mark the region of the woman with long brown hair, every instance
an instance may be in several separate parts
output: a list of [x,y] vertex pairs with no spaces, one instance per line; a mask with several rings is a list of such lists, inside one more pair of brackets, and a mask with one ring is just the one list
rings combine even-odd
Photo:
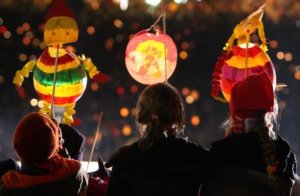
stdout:
[[106,166],[113,167],[108,189],[108,195],[157,195],[198,195],[200,185],[207,176],[210,155],[209,152],[199,145],[194,144],[178,136],[183,131],[184,125],[184,107],[179,93],[172,85],[165,83],[159,83],[147,87],[141,94],[137,103],[137,109],[136,118],[139,130],[141,135],[138,141],[128,146],[123,147],[116,152]]

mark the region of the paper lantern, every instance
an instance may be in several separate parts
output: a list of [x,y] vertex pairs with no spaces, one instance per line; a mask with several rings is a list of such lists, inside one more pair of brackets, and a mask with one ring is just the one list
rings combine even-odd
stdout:
[[129,42],[126,49],[125,60],[126,66],[129,73],[135,80],[143,84],[149,85],[152,84],[166,81],[173,73],[176,67],[177,59],[177,49],[175,44],[169,36],[158,31],[156,34],[148,32],[147,30],[143,30],[135,35]]
[[[44,101],[44,105],[41,109],[41,111],[51,116],[54,110],[61,113],[63,123],[69,124],[73,123],[73,119],[72,115],[75,114],[75,109],[76,102],[83,94],[86,88],[87,80],[87,75],[96,82],[106,82],[108,78],[107,76],[99,72],[90,58],[85,58],[85,56],[79,57],[73,53],[65,50],[63,44],[77,41],[78,35],[78,30],[74,15],[72,11],[64,5],[63,0],[56,0],[50,9],[47,14],[44,35],[44,40],[48,47],[43,52],[37,61],[32,60],[24,65],[22,69],[17,71],[13,80],[13,82],[16,86],[21,87],[25,77],[29,77],[29,73],[33,70],[33,81],[35,89],[40,98]],[[56,74],[56,80],[54,80],[54,75]],[[53,104],[53,108],[49,107]]]
[[248,65],[246,69],[245,67],[246,53],[246,49],[238,45],[232,47],[231,51],[224,63],[222,67],[222,72],[220,76],[220,80],[221,88],[223,94],[226,100],[229,102],[232,88],[236,83],[245,79],[245,77],[252,75],[257,75],[266,72],[273,84],[274,88],[276,87],[276,74],[272,63],[268,55],[259,47],[255,45],[248,49]]
[[[78,100],[84,92],[86,87],[87,79],[87,75],[85,70],[83,66],[82,66],[78,57],[69,55],[69,53],[62,48],[59,51],[59,56],[58,60],[56,78],[57,76],[54,98],[54,105],[59,106],[64,106],[70,104],[72,104]],[[36,66],[33,72],[33,77],[34,87],[36,91],[40,98],[48,103],[51,103],[53,86],[53,78],[55,70],[55,56],[56,48],[48,47],[42,54],[36,62]]]
[[[224,49],[225,50],[222,55],[218,58],[213,75],[212,90],[211,95],[217,99],[229,102],[230,100],[232,87],[238,82],[243,80],[247,77],[251,75],[256,75],[266,73],[272,82],[275,91],[276,85],[276,73],[272,62],[270,58],[266,52],[267,49],[265,44],[266,40],[263,28],[263,24],[261,20],[263,15],[263,6],[251,14],[244,20],[236,26],[232,35],[229,39]],[[250,42],[250,34],[254,32],[257,28],[262,43],[260,47],[255,44]],[[220,88],[225,99],[219,97]],[[238,45],[232,45],[236,39],[237,41]]]

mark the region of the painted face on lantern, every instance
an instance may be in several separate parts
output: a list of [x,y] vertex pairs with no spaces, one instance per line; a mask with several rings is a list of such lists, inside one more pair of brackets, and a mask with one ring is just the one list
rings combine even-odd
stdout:
[[62,16],[58,17],[53,17],[49,19],[45,25],[44,35],[44,39],[45,43],[49,46],[54,46],[58,44],[64,44],[69,43],[76,42],[78,38],[78,29],[76,21],[71,18]]

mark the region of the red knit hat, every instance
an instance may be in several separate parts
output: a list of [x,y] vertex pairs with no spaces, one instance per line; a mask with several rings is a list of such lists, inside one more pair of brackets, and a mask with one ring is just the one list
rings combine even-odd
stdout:
[[75,20],[76,21],[75,15],[74,14],[72,10],[65,5],[64,0],[55,0],[54,4],[53,5],[49,10],[47,13],[46,17],[46,21],[52,17],[64,16],[69,17]]
[[54,121],[46,115],[38,112],[34,112],[27,115],[21,119],[17,126],[15,130],[14,137],[14,148],[23,161],[30,163],[41,163],[51,158],[58,152],[59,148],[59,142],[60,130],[56,123],[52,122]]
[[234,117],[238,111],[248,111],[248,115],[250,111],[272,111],[274,103],[274,93],[272,84],[270,79],[266,73],[258,75],[253,75],[249,76],[244,80],[236,84],[233,88],[231,93],[230,108],[230,112],[232,117]]

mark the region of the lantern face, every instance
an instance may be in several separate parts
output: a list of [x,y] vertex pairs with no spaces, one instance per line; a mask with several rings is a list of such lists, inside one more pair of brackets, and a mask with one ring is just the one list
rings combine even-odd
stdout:
[[230,101],[231,93],[232,88],[236,83],[245,79],[245,76],[256,75],[263,73],[266,73],[269,77],[273,85],[274,91],[276,87],[276,75],[274,67],[268,55],[259,47],[251,44],[254,47],[248,48],[248,63],[247,68],[245,67],[246,57],[246,48],[238,46],[233,46],[230,52],[229,57],[224,63],[222,67],[222,73],[220,77],[220,84],[223,95],[228,102]]
[[175,71],[177,60],[177,49],[175,44],[171,38],[168,35],[160,33],[155,34],[147,32],[148,31],[144,30],[136,34],[129,42],[126,49],[125,59],[126,67],[130,75],[137,81],[143,84],[149,85],[152,84],[166,81],[173,73]]
[[[70,55],[62,48],[60,48],[59,52],[57,69],[56,82],[54,101],[54,106],[62,106],[74,103],[82,96],[85,90],[87,82],[87,78],[86,73],[83,67],[80,63],[79,59],[75,56]],[[37,93],[41,99],[51,104],[53,85],[53,78],[55,71],[55,55],[53,51],[57,49],[48,47],[42,54],[37,61],[36,66],[33,72],[33,77],[34,87]]]
[[52,17],[46,22],[44,32],[44,40],[47,46],[54,46],[58,44],[62,44],[76,42],[78,38],[78,28],[77,24],[75,20],[69,17],[61,16],[57,17]]

